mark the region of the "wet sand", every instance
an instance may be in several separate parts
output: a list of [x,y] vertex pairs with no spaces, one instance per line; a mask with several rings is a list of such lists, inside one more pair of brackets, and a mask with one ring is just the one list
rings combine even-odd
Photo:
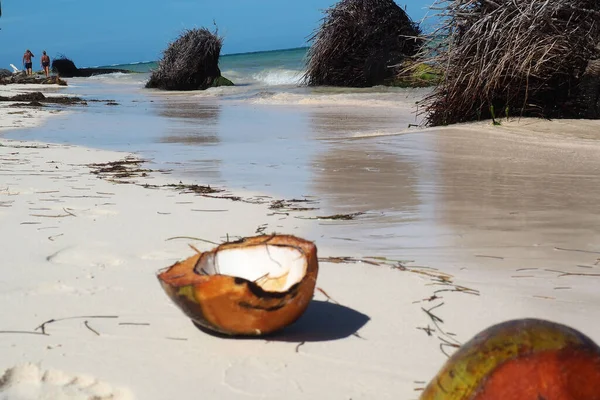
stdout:
[[[414,398],[446,359],[440,347],[446,340],[458,345],[492,324],[518,317],[544,318],[573,326],[600,343],[598,279],[600,274],[600,209],[596,204],[600,184],[600,121],[515,121],[492,128],[488,122],[434,130],[407,127],[414,119],[408,101],[405,106],[360,108],[320,103],[302,107],[226,102],[192,102],[184,97],[128,95],[118,99],[122,108],[90,107],[87,111],[48,121],[43,129],[17,131],[7,135],[133,151],[153,159],[152,167],[172,166],[173,172],[146,177],[143,182],[157,183],[166,180],[220,184],[235,193],[269,196],[263,204],[247,204],[147,189],[132,185],[114,185],[91,176],[83,164],[91,160],[104,161],[125,155],[75,147],[11,148],[14,142],[2,142],[0,232],[13,265],[0,286],[5,305],[3,329],[30,330],[46,319],[76,315],[118,315],[126,322],[151,323],[148,331],[125,330],[113,321],[89,321],[102,335],[98,337],[77,322],[54,326],[50,337],[0,336],[4,369],[23,361],[44,360],[50,367],[86,372],[128,388],[140,398],[167,398],[200,391],[222,398],[261,396],[268,398]],[[198,332],[161,293],[152,273],[191,251],[185,242],[164,240],[181,234],[223,241],[224,235],[250,235],[266,224],[266,231],[292,232],[315,241],[322,257],[354,257],[343,262],[322,261],[318,285],[344,307],[338,309],[319,292],[311,309],[296,327],[275,341],[226,341]],[[270,200],[304,196],[318,201],[315,211],[270,210]],[[318,220],[318,216],[365,212],[351,220]],[[437,327],[424,310],[432,310],[444,322]],[[226,214],[192,211],[228,209]],[[80,196],[83,190],[101,198]],[[55,219],[37,214],[66,216]],[[79,217],[69,217],[65,208]]]
[[[397,135],[357,139],[348,143],[332,142],[320,154],[322,168],[314,175],[313,192],[326,199],[333,213],[362,211],[367,213],[360,223],[348,230],[349,237],[356,240],[380,237],[378,248],[385,253],[396,251],[411,257],[437,258],[436,263],[452,258],[471,264],[482,263],[474,257],[479,254],[503,258],[537,267],[565,258],[564,253],[558,253],[554,248],[577,248],[588,251],[600,251],[597,247],[600,237],[600,212],[596,200],[600,194],[600,122],[571,121],[574,133],[579,125],[583,138],[561,132],[561,123],[536,121],[530,129],[526,129],[529,120],[498,127],[481,124],[437,130],[433,129]],[[380,235],[382,227],[407,227],[394,234]]]

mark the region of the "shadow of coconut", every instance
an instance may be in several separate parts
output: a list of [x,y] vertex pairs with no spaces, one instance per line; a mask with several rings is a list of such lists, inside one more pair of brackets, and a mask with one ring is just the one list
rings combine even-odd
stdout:
[[305,312],[296,322],[280,331],[268,335],[260,336],[231,336],[218,333],[210,330],[195,323],[194,324],[198,329],[212,336],[228,339],[249,339],[288,342],[316,342],[338,340],[354,335],[371,319],[368,316],[348,307],[330,302],[324,301],[313,300],[310,304]]

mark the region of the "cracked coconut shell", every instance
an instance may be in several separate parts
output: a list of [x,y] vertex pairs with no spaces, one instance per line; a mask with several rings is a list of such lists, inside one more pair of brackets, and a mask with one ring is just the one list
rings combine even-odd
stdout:
[[160,272],[158,278],[165,292],[180,309],[197,324],[206,329],[226,335],[265,335],[281,329],[295,322],[305,311],[313,297],[318,270],[317,250],[314,243],[289,235],[262,235],[222,244],[210,251],[199,253]]

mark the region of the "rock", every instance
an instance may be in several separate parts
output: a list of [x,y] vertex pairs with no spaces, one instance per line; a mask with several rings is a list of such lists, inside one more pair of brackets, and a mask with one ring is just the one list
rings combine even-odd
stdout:
[[52,62],[52,71],[56,73],[60,76],[68,78],[77,77],[88,77],[98,75],[114,73],[120,72],[123,73],[132,73],[133,71],[126,70],[122,69],[104,68],[77,68],[75,64],[72,60],[63,57],[56,59]]
[[44,76],[38,76],[34,75],[28,76],[23,72],[16,74],[11,74],[5,77],[0,76],[0,84],[55,84],[63,86],[67,86],[67,82],[63,80],[56,76],[52,76],[47,78]]

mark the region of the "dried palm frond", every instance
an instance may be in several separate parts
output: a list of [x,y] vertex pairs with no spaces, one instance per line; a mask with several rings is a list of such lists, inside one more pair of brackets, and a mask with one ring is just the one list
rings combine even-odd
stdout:
[[589,106],[580,94],[588,90],[582,82],[589,64],[600,57],[597,45],[600,41],[600,0],[440,0],[433,5],[444,23],[432,36],[443,39],[428,57],[428,61],[440,67],[443,72],[443,78],[437,89],[424,101],[427,124],[435,126],[488,118],[501,115],[550,117],[582,117]]
[[383,84],[395,74],[394,66],[417,53],[421,43],[419,26],[392,0],[343,0],[326,11],[321,25],[308,40],[312,43],[307,56],[307,70],[304,76],[304,82],[310,86],[321,85],[359,87],[366,87]]
[[158,68],[154,70],[145,87],[150,88],[156,88],[166,90],[190,90],[205,89],[211,86],[215,80],[221,76],[218,63],[223,41],[221,37],[205,28],[184,31],[177,40],[170,44],[164,52],[162,58],[158,63]]

